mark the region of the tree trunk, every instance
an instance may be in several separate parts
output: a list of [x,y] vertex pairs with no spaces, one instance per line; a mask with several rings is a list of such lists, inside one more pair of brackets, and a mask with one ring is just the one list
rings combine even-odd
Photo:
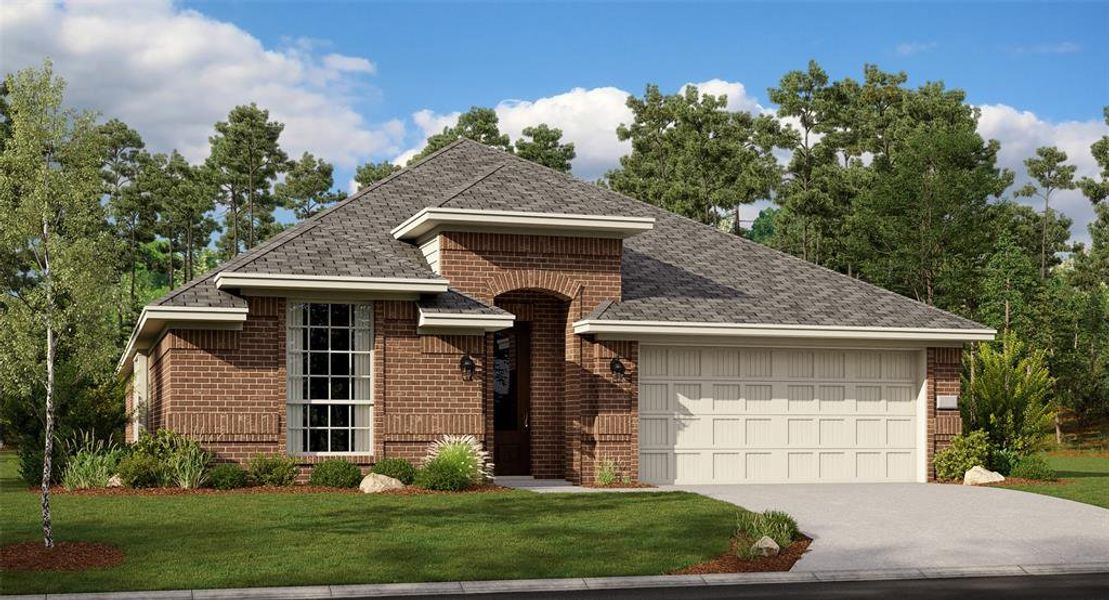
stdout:
[[56,346],[54,336],[54,323],[50,320],[53,310],[52,274],[50,270],[50,262],[49,245],[50,235],[48,218],[44,214],[43,223],[43,252],[44,284],[46,295],[47,318],[46,337],[46,362],[47,374],[46,383],[43,473],[41,490],[42,529],[45,548],[53,548],[54,544],[50,506],[50,492],[49,487],[51,482],[54,429],[54,408],[53,401],[55,378],[55,368]]
[[1057,410],[1054,416],[1054,423],[1056,442],[1059,446],[1063,443],[1063,439],[1061,429],[1061,423],[1058,412]]
[[1050,194],[1048,191],[1044,196],[1044,212],[1042,221],[1041,244],[1041,254],[1040,277],[1043,280],[1046,276],[1046,235],[1048,224],[1048,220],[1050,216],[1049,201]]

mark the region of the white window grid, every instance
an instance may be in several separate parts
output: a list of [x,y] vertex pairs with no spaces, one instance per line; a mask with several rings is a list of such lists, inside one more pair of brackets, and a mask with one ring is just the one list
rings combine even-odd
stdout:
[[[357,304],[289,301],[287,313],[287,412],[288,449],[291,455],[315,455],[369,454],[372,448],[373,328],[373,304]],[[345,424],[338,418],[345,414]]]

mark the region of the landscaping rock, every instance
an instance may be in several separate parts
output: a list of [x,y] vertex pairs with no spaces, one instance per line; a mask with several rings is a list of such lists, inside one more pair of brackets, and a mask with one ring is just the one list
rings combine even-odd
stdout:
[[358,488],[364,493],[371,494],[405,487],[401,481],[381,474],[371,473],[363,478]]
[[780,551],[780,547],[773,539],[768,536],[764,536],[754,543],[751,548],[752,552],[755,556],[768,557],[777,556]]
[[107,488],[116,488],[123,487],[123,483],[121,477],[117,474],[110,477],[107,483]]
[[991,471],[981,466],[976,466],[965,472],[963,485],[979,485],[1002,482],[1006,478],[999,473]]

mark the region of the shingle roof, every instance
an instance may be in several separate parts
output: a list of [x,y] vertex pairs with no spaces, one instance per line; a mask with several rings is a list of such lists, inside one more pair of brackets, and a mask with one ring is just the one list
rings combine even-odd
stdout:
[[[654,217],[655,229],[624,241],[622,300],[594,312],[594,318],[653,321],[701,321],[722,323],[982,329],[982,325],[705,225],[469,140],[460,140],[419,162],[362,190],[332,208],[288,230],[263,245],[226,263],[220,270],[271,273],[436,278],[415,246],[394,239],[389,231],[417,211],[430,206],[557,213]],[[243,306],[242,298],[214,289],[214,272],[174,292],[157,303],[177,305]]]
[[487,305],[473,298],[454,289],[450,289],[445,293],[422,297],[417,303],[421,311],[429,313],[469,314],[480,315],[509,315],[510,313],[498,307]]

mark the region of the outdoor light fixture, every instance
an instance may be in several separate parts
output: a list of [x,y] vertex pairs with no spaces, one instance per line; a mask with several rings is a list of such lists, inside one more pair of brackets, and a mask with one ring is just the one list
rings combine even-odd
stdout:
[[623,381],[626,373],[626,367],[620,360],[619,356],[615,356],[611,361],[609,366],[615,381]]
[[472,381],[476,367],[475,363],[471,356],[467,353],[460,358],[459,367],[465,381]]

